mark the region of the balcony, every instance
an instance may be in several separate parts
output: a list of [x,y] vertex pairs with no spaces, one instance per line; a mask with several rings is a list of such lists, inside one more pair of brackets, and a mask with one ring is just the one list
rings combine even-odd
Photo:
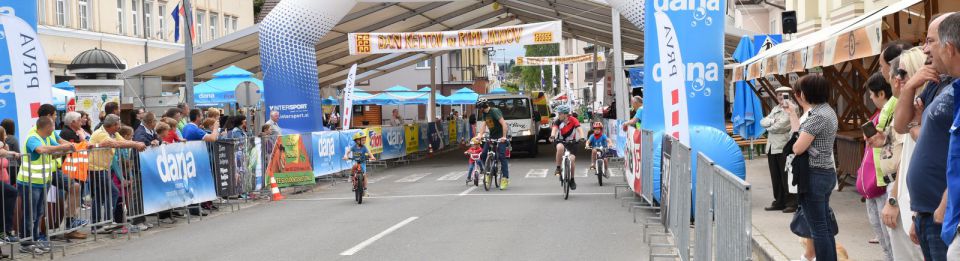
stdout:
[[446,76],[444,80],[445,83],[460,84],[472,83],[477,80],[488,80],[488,72],[487,65],[475,65],[471,66],[453,66],[447,67]]

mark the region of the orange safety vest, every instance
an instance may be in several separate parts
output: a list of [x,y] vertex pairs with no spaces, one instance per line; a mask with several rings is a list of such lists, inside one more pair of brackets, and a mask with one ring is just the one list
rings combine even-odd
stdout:
[[88,144],[85,140],[84,142],[74,144],[75,152],[68,154],[63,165],[63,172],[71,178],[85,182],[88,178],[89,158]]

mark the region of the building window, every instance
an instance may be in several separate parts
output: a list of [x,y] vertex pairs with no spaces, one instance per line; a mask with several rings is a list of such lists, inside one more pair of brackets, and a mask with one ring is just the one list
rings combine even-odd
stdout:
[[164,3],[159,3],[158,6],[158,31],[156,36],[157,38],[162,40],[166,40],[166,28],[164,18],[167,14],[166,9]]
[[236,17],[232,17],[232,31],[237,31],[238,25],[238,18]]
[[205,20],[205,16],[203,12],[204,11],[197,10],[196,13],[196,18],[195,25],[197,29],[196,31],[195,29],[197,39],[195,40],[199,43],[202,43],[204,39],[203,21]]
[[139,21],[141,18],[138,14],[138,0],[131,0],[131,16],[133,35],[136,36],[140,36],[140,30]]
[[90,20],[90,15],[89,0],[78,0],[78,10],[79,24],[79,28],[85,30],[89,30]]
[[125,17],[123,12],[124,6],[124,0],[117,0],[117,17],[118,21],[117,22],[118,26],[117,27],[117,34],[122,35],[126,34],[125,33]]
[[227,15],[224,15],[223,18],[224,31],[223,29],[224,35],[231,33],[232,33],[230,25],[231,21],[231,17]]
[[150,38],[153,34],[153,19],[152,17],[153,3],[148,1],[145,1],[143,10],[144,14],[144,26],[145,38]]
[[57,0],[56,3],[56,24],[59,26],[63,26],[63,27],[67,26],[68,17],[67,16],[67,11],[66,0]]
[[430,62],[431,60],[432,59],[428,58],[417,62],[415,69],[430,69]]
[[37,10],[38,24],[40,25],[47,24],[45,23],[46,15],[46,0],[37,0]]
[[210,40],[214,39],[218,37],[218,25],[219,17],[217,13],[211,13],[210,16],[210,22],[209,26],[210,30]]

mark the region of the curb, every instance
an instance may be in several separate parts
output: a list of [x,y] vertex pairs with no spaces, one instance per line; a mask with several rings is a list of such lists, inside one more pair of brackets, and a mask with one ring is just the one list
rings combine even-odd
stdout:
[[762,261],[791,261],[783,252],[770,242],[768,238],[760,232],[755,226],[751,226],[753,233],[752,237],[753,253],[753,260]]

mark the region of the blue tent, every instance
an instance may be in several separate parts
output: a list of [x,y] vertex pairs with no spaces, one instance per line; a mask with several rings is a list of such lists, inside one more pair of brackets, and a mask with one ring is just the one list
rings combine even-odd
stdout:
[[498,87],[494,89],[489,92],[491,94],[504,94],[508,93],[507,90]]
[[[765,131],[760,125],[760,121],[763,117],[763,110],[761,102],[750,87],[745,81],[737,81],[735,87],[734,101],[732,113],[733,133],[741,136],[747,139],[755,139],[761,137]],[[749,36],[743,36],[737,48],[734,53],[733,58],[739,62],[745,61],[756,55],[757,51],[753,49],[754,45]],[[759,36],[766,39],[766,36]]]
[[54,87],[63,90],[71,92],[75,92],[75,87],[70,84],[69,82],[65,81],[63,82],[58,83],[52,86]]
[[339,101],[335,98],[331,96],[328,96],[328,97],[322,100],[322,105],[339,105]]
[[243,82],[250,81],[259,87],[258,93],[263,93],[263,82],[259,79],[253,78],[253,73],[235,66],[231,66],[223,70],[213,74],[214,78],[203,83],[199,84],[194,87],[194,99],[196,104],[201,105],[218,105],[222,103],[231,103],[236,102],[235,91],[236,87]]
[[461,88],[449,96],[441,102],[437,102],[439,103],[447,105],[474,104],[477,102],[479,95],[470,89],[468,88]]
[[[66,110],[68,101],[75,97],[75,93],[73,87],[68,84],[66,86],[70,87],[69,91],[60,87],[51,88],[52,99],[52,103],[56,108],[58,110]],[[61,83],[66,83],[65,81]]]

